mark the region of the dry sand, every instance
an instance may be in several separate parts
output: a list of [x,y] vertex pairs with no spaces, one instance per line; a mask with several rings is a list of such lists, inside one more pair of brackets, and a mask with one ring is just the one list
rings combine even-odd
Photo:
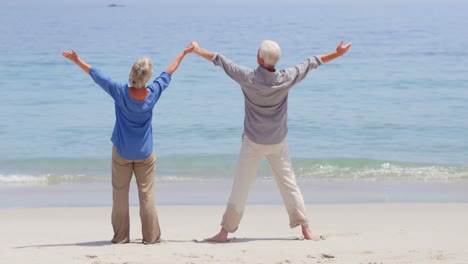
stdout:
[[153,245],[142,245],[137,207],[131,209],[131,243],[123,245],[111,245],[112,229],[110,223],[110,207],[84,208],[76,207],[64,208],[0,209],[0,263],[45,263],[49,264],[80,263],[98,264],[103,263],[289,263],[422,263],[468,264],[468,204],[360,204],[338,205],[307,205],[313,233],[325,239],[318,241],[301,240],[300,228],[289,229],[286,211],[283,206],[249,205],[238,232],[231,234],[231,242],[220,244],[197,242],[217,233],[224,206],[158,206],[163,242]]

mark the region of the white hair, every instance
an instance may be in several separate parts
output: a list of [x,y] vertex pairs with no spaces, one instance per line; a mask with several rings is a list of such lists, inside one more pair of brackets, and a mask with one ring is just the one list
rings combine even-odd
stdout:
[[138,88],[144,88],[149,79],[151,78],[153,69],[153,64],[151,59],[147,58],[140,58],[135,62],[130,71],[129,76],[129,83],[131,87]]
[[269,40],[264,40],[261,44],[259,50],[259,57],[263,59],[266,66],[273,67],[274,67],[279,60],[281,55],[281,50],[279,46],[276,42]]

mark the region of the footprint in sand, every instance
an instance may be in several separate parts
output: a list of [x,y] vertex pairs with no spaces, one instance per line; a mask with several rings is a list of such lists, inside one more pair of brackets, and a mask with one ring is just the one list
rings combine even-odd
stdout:
[[172,255],[179,256],[186,258],[200,258],[200,256],[192,254],[189,255],[180,253],[176,253]]
[[447,260],[448,258],[446,256],[442,255],[435,255],[431,257],[431,259],[436,260]]
[[91,259],[93,260],[91,264],[100,264],[101,262],[102,261],[98,260],[98,256],[96,255],[85,255],[86,258]]
[[335,256],[328,254],[323,254],[322,252],[321,257],[325,259],[330,259],[335,258]]
[[[321,255],[320,253],[320,258],[323,259],[334,259],[335,257],[334,255],[322,253]],[[318,257],[315,256],[310,254],[311,255],[307,255],[307,258],[314,258],[314,259]]]

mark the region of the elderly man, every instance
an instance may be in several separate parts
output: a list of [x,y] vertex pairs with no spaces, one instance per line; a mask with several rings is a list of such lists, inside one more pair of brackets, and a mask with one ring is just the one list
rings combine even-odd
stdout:
[[292,87],[306,77],[309,71],[346,53],[353,43],[349,43],[343,46],[343,40],[338,46],[335,51],[324,55],[312,57],[294,67],[278,70],[274,68],[281,56],[280,46],[275,42],[266,39],[261,44],[257,54],[258,69],[251,69],[237,65],[221,54],[202,49],[198,43],[192,42],[194,52],[218,66],[222,67],[226,74],[239,84],[244,95],[245,107],[244,132],[232,190],[221,224],[222,228],[218,234],[207,240],[214,242],[227,242],[228,233],[236,231],[241,220],[250,187],[256,175],[261,160],[264,156],[268,161],[289,215],[291,229],[300,225],[305,239],[314,239],[309,227],[309,223],[306,215],[303,197],[296,183],[295,176],[293,172],[286,138],[287,130],[287,113],[288,93]]

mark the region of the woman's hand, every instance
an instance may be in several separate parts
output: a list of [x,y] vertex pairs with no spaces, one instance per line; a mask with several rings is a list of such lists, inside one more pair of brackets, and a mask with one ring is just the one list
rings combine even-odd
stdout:
[[71,51],[73,52],[64,51],[63,50],[62,55],[76,64],[84,71],[88,74],[89,74],[91,67],[92,66],[88,64],[79,58],[78,54],[73,50]]
[[194,46],[190,43],[185,49],[181,51],[177,57],[171,62],[171,64],[167,67],[166,72],[170,74],[171,75],[176,71],[179,65],[186,54],[193,52]]
[[62,53],[63,56],[76,63],[79,59],[78,55],[73,49],[72,52],[64,51]]

